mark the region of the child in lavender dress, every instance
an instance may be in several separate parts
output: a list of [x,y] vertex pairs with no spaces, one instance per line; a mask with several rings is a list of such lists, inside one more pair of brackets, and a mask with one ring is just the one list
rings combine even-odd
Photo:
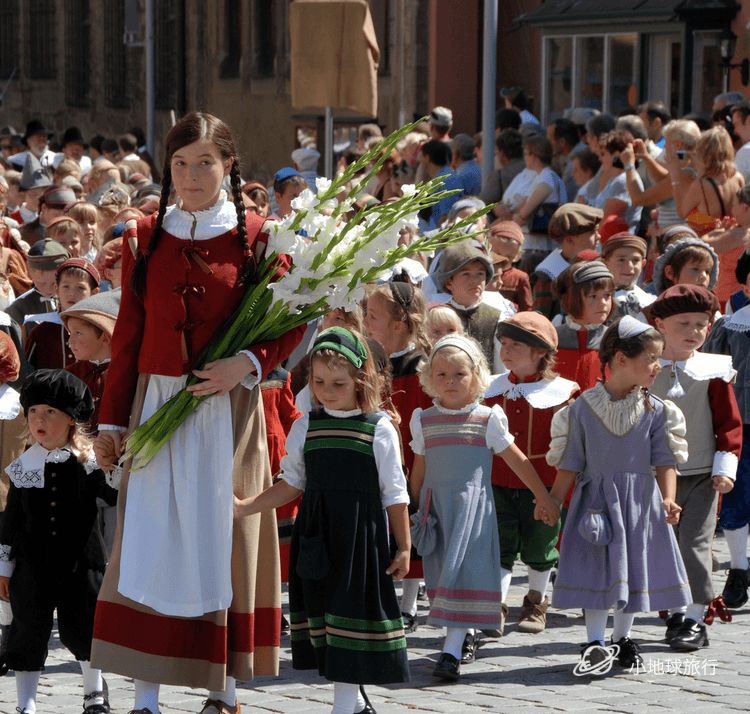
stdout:
[[[578,672],[603,673],[608,670],[595,666],[604,658],[615,657],[624,668],[642,665],[637,644],[629,638],[635,613],[668,609],[688,604],[691,599],[686,573],[670,523],[677,523],[681,509],[675,502],[676,464],[687,459],[684,416],[671,402],[659,400],[646,392],[660,370],[658,359],[663,347],[663,338],[651,327],[627,315],[607,329],[599,350],[602,371],[609,368],[609,378],[583,393],[576,402],[556,414],[552,424],[552,442],[547,458],[559,471],[550,495],[560,503],[575,479],[575,488],[565,524],[552,603],[557,608],[584,608],[589,645],[585,646]],[[603,652],[606,623],[610,608],[615,608],[612,647]]]

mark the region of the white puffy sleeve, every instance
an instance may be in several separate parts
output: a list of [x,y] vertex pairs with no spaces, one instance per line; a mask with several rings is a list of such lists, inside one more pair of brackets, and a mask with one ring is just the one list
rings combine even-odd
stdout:
[[281,472],[278,476],[294,488],[304,491],[306,486],[306,478],[304,458],[304,446],[309,424],[309,412],[306,412],[292,424],[286,442],[286,448],[287,454],[281,459],[280,466]]
[[569,406],[565,406],[554,414],[551,424],[551,429],[550,433],[551,437],[549,450],[546,455],[546,461],[551,466],[557,466],[560,462],[565,451],[567,443],[569,430]]
[[423,455],[425,454],[425,447],[421,421],[422,408],[416,408],[413,412],[410,421],[410,428],[412,439],[410,442],[410,446],[414,454]]
[[402,466],[399,436],[389,417],[384,415],[376,425],[373,443],[373,451],[378,473],[382,504],[384,508],[400,503],[409,503],[410,499]]
[[687,462],[688,458],[688,444],[686,440],[686,422],[682,412],[672,401],[664,399],[665,427],[667,431],[668,444],[678,464]]
[[486,439],[487,446],[496,454],[499,454],[513,444],[515,440],[514,436],[509,432],[507,418],[502,408],[498,405],[492,406],[487,428]]

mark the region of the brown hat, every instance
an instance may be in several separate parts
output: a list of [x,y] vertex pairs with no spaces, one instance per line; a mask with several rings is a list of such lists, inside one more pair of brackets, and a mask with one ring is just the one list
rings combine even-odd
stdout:
[[489,228],[490,237],[499,237],[513,240],[521,244],[524,240],[524,235],[520,226],[515,221],[494,221]]
[[532,311],[523,311],[498,323],[495,334],[499,338],[504,336],[530,346],[556,352],[558,345],[558,337],[556,329],[548,319],[540,313]]
[[71,268],[77,268],[83,270],[88,273],[98,286],[101,280],[99,272],[91,262],[83,258],[69,258],[58,267],[56,271],[56,275],[58,279],[61,273],[65,270]]
[[121,290],[117,289],[98,293],[82,300],[61,313],[61,318],[66,326],[69,318],[73,317],[93,324],[111,337],[113,333],[119,311],[121,299]]
[[40,202],[50,207],[59,208],[63,208],[69,204],[76,201],[76,196],[74,191],[67,187],[52,186],[43,193]]
[[494,269],[490,258],[487,253],[468,242],[448,247],[441,253],[439,271],[432,277],[439,291],[444,292],[446,282],[462,268],[469,263],[479,260],[484,266],[487,274],[486,283],[494,276]]
[[652,324],[656,318],[662,318],[684,313],[707,313],[712,318],[719,309],[719,302],[715,295],[705,288],[700,286],[684,284],[678,284],[668,288],[650,305],[642,310]]
[[560,240],[566,236],[575,236],[595,230],[603,217],[603,213],[601,209],[578,203],[564,203],[551,216],[548,228],[548,232],[551,237]]
[[647,245],[644,239],[638,236],[633,235],[627,232],[619,232],[602,241],[602,258],[607,258],[611,253],[620,248],[630,248],[639,251],[645,259],[647,252]]
[[45,238],[36,242],[30,249],[27,258],[29,266],[39,270],[55,270],[71,257],[68,250],[60,243],[49,238]]

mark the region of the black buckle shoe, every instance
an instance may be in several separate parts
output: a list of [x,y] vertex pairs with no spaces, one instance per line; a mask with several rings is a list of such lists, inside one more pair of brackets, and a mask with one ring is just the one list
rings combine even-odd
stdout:
[[411,615],[410,613],[406,613],[402,612],[401,614],[403,622],[404,628],[404,633],[409,634],[415,632],[418,628],[418,624],[416,615]]
[[461,664],[469,664],[474,662],[476,658],[476,653],[481,643],[481,638],[479,633],[473,634],[467,632],[462,647]]
[[667,628],[665,636],[665,641],[669,644],[681,627],[685,618],[683,612],[675,612],[667,618],[666,623]]
[[450,654],[445,652],[443,652],[435,666],[433,673],[434,676],[447,681],[455,681],[459,678],[460,672],[460,663],[458,659]]
[[290,631],[290,624],[286,617],[282,615],[280,629],[280,633],[281,637],[289,635]]
[[748,588],[750,585],[750,578],[747,569],[730,569],[728,575],[727,580],[722,593],[726,606],[732,609],[736,609],[741,607],[747,603],[748,599]]
[[[106,680],[102,679],[102,691],[95,691],[83,696],[83,714],[110,714],[110,706],[108,700],[108,686]],[[100,698],[104,701],[102,702],[92,702],[92,700]]]
[[365,707],[354,714],[376,714],[376,712],[368,698],[363,686],[359,685],[360,693],[363,698],[365,702]]
[[705,624],[686,618],[679,630],[669,643],[670,647],[678,651],[694,651],[709,645],[709,641]]
[[628,637],[623,637],[616,643],[612,642],[620,647],[617,657],[618,663],[624,668],[642,667],[644,662],[639,652],[639,646],[633,640]]
[[418,592],[417,599],[421,601],[427,601],[427,596],[426,585],[425,583],[421,583],[418,588]]

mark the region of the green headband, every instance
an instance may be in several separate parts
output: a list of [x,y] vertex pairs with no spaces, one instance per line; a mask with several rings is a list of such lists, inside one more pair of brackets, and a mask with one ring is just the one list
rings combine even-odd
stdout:
[[312,350],[313,353],[324,349],[328,349],[337,352],[343,356],[359,370],[367,360],[368,354],[367,349],[361,340],[350,331],[342,327],[335,326],[322,331],[315,340]]

